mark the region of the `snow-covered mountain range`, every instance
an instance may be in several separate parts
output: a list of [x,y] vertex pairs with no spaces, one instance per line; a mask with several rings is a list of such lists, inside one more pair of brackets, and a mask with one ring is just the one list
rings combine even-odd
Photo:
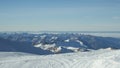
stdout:
[[76,52],[80,51],[84,51],[95,50],[108,48],[115,49],[120,49],[120,40],[119,38],[105,37],[96,36],[80,34],[78,33],[44,33],[40,34],[26,33],[0,33],[0,51],[4,51],[19,52],[23,52],[37,54],[46,54],[63,53]]

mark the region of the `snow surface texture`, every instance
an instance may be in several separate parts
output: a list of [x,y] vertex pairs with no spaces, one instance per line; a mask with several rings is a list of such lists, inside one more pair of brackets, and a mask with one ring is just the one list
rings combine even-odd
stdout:
[[120,50],[119,50],[101,49],[102,50],[97,50],[88,52],[84,52],[70,53],[62,54],[46,55],[34,55],[30,54],[29,56],[27,53],[27,55],[23,53],[12,52],[8,53],[10,52],[0,52],[0,68],[120,68]]

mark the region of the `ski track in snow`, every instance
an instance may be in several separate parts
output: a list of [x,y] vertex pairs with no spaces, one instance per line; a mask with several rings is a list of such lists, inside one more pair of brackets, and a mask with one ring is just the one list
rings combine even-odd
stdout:
[[91,52],[87,52],[89,53],[85,52],[85,53],[83,52],[74,53],[64,54],[49,55],[43,56],[35,55],[31,55],[17,56],[13,57],[15,56],[11,57],[13,56],[7,57],[0,57],[0,68],[120,68],[120,50],[106,51],[105,52],[101,50],[100,51],[94,52],[95,51]]

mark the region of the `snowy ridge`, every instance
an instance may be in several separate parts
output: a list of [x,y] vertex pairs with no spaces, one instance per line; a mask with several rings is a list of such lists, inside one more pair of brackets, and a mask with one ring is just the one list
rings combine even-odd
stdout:
[[49,55],[45,56],[31,55],[17,56],[1,57],[0,60],[0,68],[84,68],[82,67],[87,68],[120,68],[120,50],[113,50],[105,49],[107,50],[102,49],[100,50],[88,52],[83,52],[73,53],[63,54]]

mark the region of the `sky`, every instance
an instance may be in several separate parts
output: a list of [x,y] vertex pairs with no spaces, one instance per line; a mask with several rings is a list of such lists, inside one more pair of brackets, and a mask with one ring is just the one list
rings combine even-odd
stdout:
[[0,31],[120,31],[120,0],[0,0]]

